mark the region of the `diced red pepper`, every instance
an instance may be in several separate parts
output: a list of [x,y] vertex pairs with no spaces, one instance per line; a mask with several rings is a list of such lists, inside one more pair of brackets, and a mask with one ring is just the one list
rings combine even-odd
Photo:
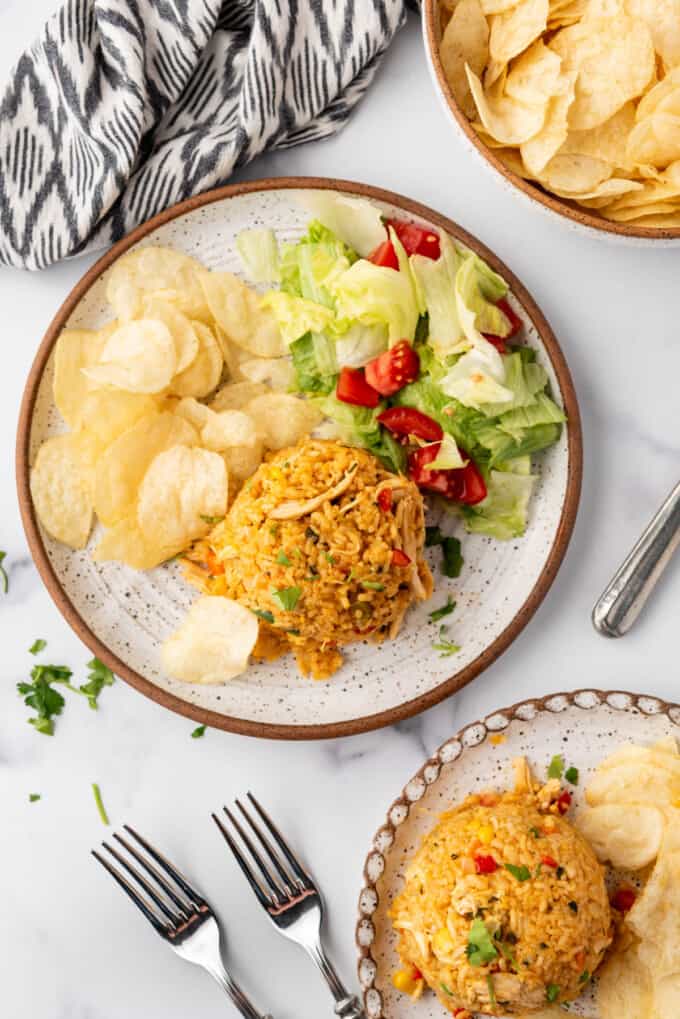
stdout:
[[486,791],[479,794],[479,801],[481,805],[488,807],[493,807],[497,805],[500,799],[499,794],[493,791]]
[[399,271],[399,264],[396,252],[392,243],[389,239],[380,244],[368,257],[368,261],[380,267],[387,267]]
[[565,789],[560,795],[556,802],[557,804],[557,808],[560,814],[565,814],[568,810],[572,801],[572,795]]
[[363,369],[344,367],[341,370],[336,389],[336,395],[339,400],[349,404],[371,408],[377,407],[380,402],[380,394],[366,382]]
[[412,435],[427,442],[439,442],[443,437],[443,430],[437,422],[427,415],[411,407],[401,406],[389,408],[378,415],[378,421],[386,427],[395,435],[406,437]]
[[219,560],[215,552],[211,549],[209,549],[206,555],[206,566],[207,564],[211,576],[217,576],[223,574],[225,571],[225,567],[223,562]]
[[411,963],[412,971],[412,977],[414,981],[423,979],[423,975],[421,971],[415,966]]
[[411,221],[396,219],[389,219],[386,224],[393,228],[405,250],[407,255],[420,254],[435,260],[440,257],[440,243],[438,234],[429,228],[423,227]]
[[543,865],[553,868],[558,868],[558,863],[552,856],[547,855],[543,856],[541,861]]
[[420,366],[419,356],[407,340],[402,340],[393,347],[368,363],[365,368],[365,375],[368,383],[383,396],[390,396],[418,378]]
[[474,861],[477,874],[489,874],[495,872],[499,867],[499,865],[493,857],[489,855],[474,855]]
[[382,512],[390,512],[392,504],[392,491],[388,488],[382,488],[378,494],[377,499],[377,503]]
[[615,893],[611,900],[611,904],[618,912],[625,913],[631,909],[636,899],[636,894],[635,890],[629,887],[620,887]]
[[396,548],[392,550],[391,557],[391,564],[398,567],[407,567],[411,562],[411,558],[402,550]]
[[522,320],[515,312],[510,305],[506,298],[501,298],[496,304],[496,305],[510,321],[511,327],[511,331],[505,339],[506,340],[515,335],[521,330],[523,324]]
[[490,334],[483,334],[485,339],[494,346],[497,351],[501,354],[507,354],[508,348],[503,338]]

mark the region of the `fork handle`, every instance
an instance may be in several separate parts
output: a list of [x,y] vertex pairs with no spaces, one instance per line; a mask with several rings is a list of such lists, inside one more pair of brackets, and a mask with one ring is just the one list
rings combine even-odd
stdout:
[[274,1019],[268,1014],[263,1016],[257,1011],[241,988],[233,979],[222,965],[206,967],[208,971],[224,991],[245,1019]]
[[335,1000],[334,1013],[341,1019],[366,1019],[365,1013],[358,998],[350,993],[344,985],[320,944],[306,946],[309,954],[318,967],[327,983]]

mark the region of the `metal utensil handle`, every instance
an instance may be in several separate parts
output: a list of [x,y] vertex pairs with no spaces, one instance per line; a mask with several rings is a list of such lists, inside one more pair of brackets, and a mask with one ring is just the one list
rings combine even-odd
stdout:
[[342,1019],[367,1019],[365,1014],[358,998],[347,991],[333,965],[325,953],[320,943],[315,943],[307,946],[308,953],[318,967],[327,983],[335,1000],[335,1015]]
[[225,992],[240,1013],[247,1019],[273,1019],[272,1015],[267,1015],[261,1016],[254,1007],[246,995],[221,964],[218,966],[206,966],[206,968]]
[[628,631],[636,619],[680,542],[680,483],[678,483],[650,523],[595,605],[592,616],[593,625],[601,634],[611,637],[620,637]]

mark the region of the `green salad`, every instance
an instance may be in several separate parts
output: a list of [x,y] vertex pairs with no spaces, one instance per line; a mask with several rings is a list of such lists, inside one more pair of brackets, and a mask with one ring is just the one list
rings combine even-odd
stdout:
[[250,278],[274,285],[261,300],[273,312],[292,357],[295,374],[294,390],[314,401],[326,419],[316,434],[369,449],[390,469],[407,473],[424,492],[461,516],[467,530],[504,540],[524,534],[534,482],[531,455],[557,442],[565,416],[549,394],[547,373],[521,338],[522,321],[508,301],[508,284],[477,255],[456,245],[448,235],[406,220],[385,219],[379,209],[368,201],[322,191],[304,194],[312,218],[304,235],[295,243],[280,244],[271,229],[249,230],[239,235],[238,247]]

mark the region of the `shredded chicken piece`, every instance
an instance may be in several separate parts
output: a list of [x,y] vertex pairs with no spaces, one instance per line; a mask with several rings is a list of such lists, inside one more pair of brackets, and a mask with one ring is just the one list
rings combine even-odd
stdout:
[[333,500],[341,495],[349,488],[355,471],[359,465],[355,461],[348,469],[343,477],[337,484],[326,491],[304,502],[297,500],[292,500],[282,503],[269,514],[269,519],[287,520],[300,518],[309,514],[321,506],[324,502]]
[[404,602],[397,613],[391,624],[389,632],[389,638],[394,639],[397,635],[400,629],[406,612],[408,608],[408,603]]
[[427,597],[427,593],[419,574],[417,560],[418,549],[416,533],[417,519],[417,507],[413,498],[408,498],[399,502],[396,514],[396,521],[401,535],[402,549],[411,561],[409,583],[415,598],[424,601]]
[[533,792],[535,787],[534,779],[527,758],[522,756],[513,759],[513,766],[515,777],[515,792]]
[[538,791],[537,797],[539,808],[546,811],[554,801],[558,799],[561,793],[560,781],[555,778],[548,780]]

